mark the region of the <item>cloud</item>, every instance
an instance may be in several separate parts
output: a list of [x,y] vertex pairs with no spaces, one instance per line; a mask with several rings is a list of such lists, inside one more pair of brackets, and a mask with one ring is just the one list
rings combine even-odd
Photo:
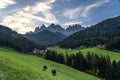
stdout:
[[0,9],[2,9],[14,4],[15,4],[17,3],[13,0],[0,0]]
[[[19,10],[12,15],[9,15],[5,17],[4,18],[1,24],[9,27],[16,31],[21,32],[19,33],[24,33],[31,30],[33,31],[34,29],[32,28],[35,28],[35,23],[39,22],[48,23],[57,23],[58,21],[53,13],[51,12],[52,8],[52,3],[56,2],[54,1],[56,0],[47,0],[43,2],[37,2],[35,5],[31,6],[27,6],[23,8],[20,10]],[[40,14],[43,16],[36,16],[36,14]]]
[[82,7],[78,7],[74,9],[70,9],[66,10],[65,11],[63,14],[63,16],[67,17],[65,18],[73,19],[77,17],[78,17],[82,10]]
[[[18,27],[14,28],[18,33],[25,33],[27,29],[29,31],[34,31],[36,29],[32,26],[36,26],[32,24],[22,24],[22,27]],[[23,28],[24,28],[24,29],[23,30]]]
[[95,8],[99,7],[106,3],[110,2],[110,0],[101,0],[96,2],[92,4],[90,4],[88,5],[83,7],[83,6],[76,7],[78,8],[64,10],[63,14],[62,15],[67,18],[72,19],[79,17],[84,17],[82,18],[88,17],[90,11]]
[[94,8],[99,7],[104,4],[109,2],[111,0],[101,0],[97,2],[89,5],[85,7],[82,14],[79,15],[82,17],[88,17],[88,15],[89,11],[93,9]]
[[65,26],[76,24],[81,24],[83,22],[79,21],[70,21],[72,22],[68,22],[64,23],[64,27]]

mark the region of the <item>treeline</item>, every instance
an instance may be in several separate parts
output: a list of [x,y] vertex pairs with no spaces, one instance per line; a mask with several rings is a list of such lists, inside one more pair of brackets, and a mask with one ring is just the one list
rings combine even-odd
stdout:
[[110,41],[110,42],[105,45],[106,49],[116,51],[120,51],[120,36],[118,37],[116,37]]
[[30,40],[29,40],[25,37],[23,36],[25,35],[19,34],[16,32],[11,30],[11,29],[4,26],[0,25],[0,46],[5,46],[13,48],[18,51],[23,52],[25,53],[30,51],[34,49],[34,48],[38,48],[43,49],[46,48],[35,43]]
[[86,72],[93,75],[103,78],[107,80],[120,80],[120,61],[116,62],[115,60],[113,61],[110,60],[109,56],[99,56],[93,53],[88,52],[86,56],[82,56],[84,55],[80,52],[79,52],[75,54],[69,54],[68,56],[67,52],[64,56],[61,52],[61,54],[59,54],[55,51],[52,51],[48,50],[45,57],[46,59],[54,61],[60,63],[67,65],[81,71]]

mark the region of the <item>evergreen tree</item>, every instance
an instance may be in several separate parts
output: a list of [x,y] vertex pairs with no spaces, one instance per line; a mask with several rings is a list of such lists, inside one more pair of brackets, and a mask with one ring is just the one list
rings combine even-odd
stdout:
[[115,60],[112,62],[111,68],[112,72],[112,79],[118,80],[117,79],[118,75],[117,77],[118,74],[117,71],[118,73],[117,68],[118,70],[117,63]]
[[65,58],[63,54],[61,53],[62,54],[57,54],[57,62],[64,64],[65,64]]
[[76,63],[78,70],[85,71],[86,69],[86,61],[83,55],[84,54],[80,54],[82,53],[80,52],[76,54]]

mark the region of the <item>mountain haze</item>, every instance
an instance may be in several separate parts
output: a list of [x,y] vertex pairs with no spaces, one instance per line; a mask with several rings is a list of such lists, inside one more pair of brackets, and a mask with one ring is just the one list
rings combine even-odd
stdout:
[[62,40],[68,36],[62,34],[58,32],[52,32],[48,30],[43,30],[43,31],[35,33],[27,34],[26,35],[27,38],[41,45],[47,46],[52,45]]

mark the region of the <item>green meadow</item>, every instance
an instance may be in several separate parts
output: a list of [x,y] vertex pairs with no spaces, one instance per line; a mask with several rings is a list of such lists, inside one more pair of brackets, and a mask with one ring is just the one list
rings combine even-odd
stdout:
[[[27,55],[21,54],[11,49],[5,48],[0,48],[0,80],[100,80],[100,79],[91,75],[79,71],[64,65],[50,61],[46,60],[36,56],[31,55]],[[52,76],[51,71],[51,69],[55,69],[57,70],[57,74],[56,76]],[[42,71],[43,65],[47,65],[48,66],[48,70],[45,72]]]

